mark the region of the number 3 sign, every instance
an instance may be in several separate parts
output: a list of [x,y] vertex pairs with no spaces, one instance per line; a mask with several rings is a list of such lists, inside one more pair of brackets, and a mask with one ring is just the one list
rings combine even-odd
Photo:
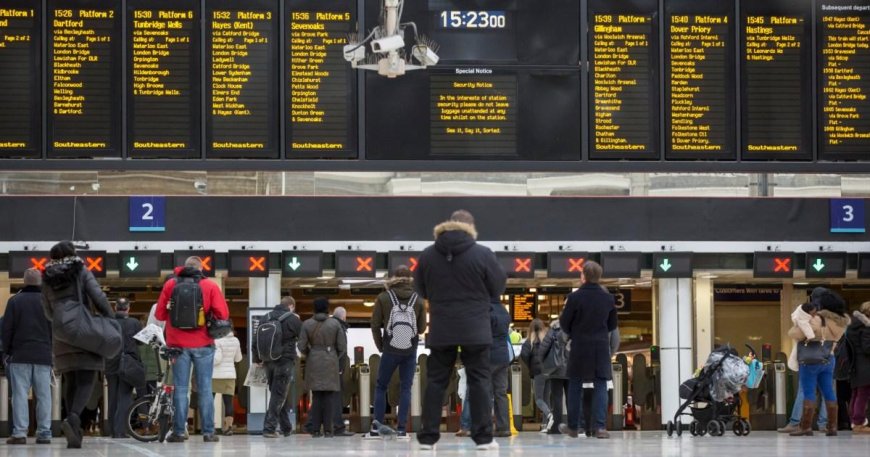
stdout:
[[830,233],[866,233],[865,223],[864,199],[830,199]]
[[129,212],[129,231],[134,232],[161,232],[165,231],[165,197],[153,196],[132,196],[129,201],[130,205]]

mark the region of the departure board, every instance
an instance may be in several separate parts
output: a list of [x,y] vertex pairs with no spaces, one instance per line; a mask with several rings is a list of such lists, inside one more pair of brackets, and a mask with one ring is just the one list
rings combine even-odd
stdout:
[[343,48],[348,42],[348,36],[357,31],[356,2],[347,0],[290,0],[287,4],[286,33],[287,47],[286,70],[287,77],[286,130],[286,149],[288,158],[317,157],[335,158],[340,157],[357,157],[357,93],[356,74],[343,56]]
[[133,158],[196,158],[200,156],[201,131],[200,120],[201,106],[200,89],[200,21],[199,2],[194,0],[128,0],[126,20],[127,48],[127,152]]
[[654,0],[635,0],[624,2],[614,2],[610,0],[589,0],[589,36],[590,92],[589,96],[590,112],[590,158],[626,159],[631,158],[660,159],[659,93],[658,1]]
[[819,147],[819,156],[824,159],[870,159],[870,88],[870,5],[866,1],[848,0],[822,0],[816,15],[818,52],[817,59]]
[[665,104],[665,145],[666,159],[736,159],[735,105],[735,71],[734,57],[735,17],[733,1],[708,0],[669,0],[665,5],[665,73],[664,82]]
[[742,159],[767,159],[790,160],[811,159],[813,155],[812,144],[812,58],[811,49],[812,27],[812,0],[768,0],[762,1],[741,2],[742,33],[741,56]]
[[67,158],[120,156],[121,94],[121,3],[114,0],[49,0],[46,18],[48,39],[47,58],[47,156]]
[[206,3],[206,95],[206,154],[210,157],[237,158],[280,158],[277,134],[280,123],[277,108],[279,72],[278,41],[281,35],[278,23],[279,16],[276,2],[268,0],[251,0],[242,2],[233,0],[214,0]]
[[0,113],[0,157],[41,157],[41,92],[40,79],[33,76],[40,74],[41,40],[41,4],[28,0],[1,0],[0,5],[0,66],[3,70],[0,74],[0,105],[4,108]]

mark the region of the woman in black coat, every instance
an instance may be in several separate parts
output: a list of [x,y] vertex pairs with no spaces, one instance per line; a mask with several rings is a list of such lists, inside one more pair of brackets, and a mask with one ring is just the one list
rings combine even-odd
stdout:
[[[43,273],[43,305],[48,319],[53,321],[55,307],[67,304],[70,300],[78,302],[79,291],[85,306],[93,307],[99,314],[108,317],[115,317],[106,297],[93,275],[84,265],[82,259],[76,256],[75,249],[70,241],[62,241],[51,248],[50,253],[51,260]],[[68,442],[68,448],[81,448],[82,433],[80,416],[93,392],[98,372],[104,370],[104,360],[102,356],[54,338],[53,342],[54,362],[54,369],[64,375],[63,384],[66,390],[64,395],[67,417],[60,426]],[[59,322],[53,322],[53,328],[62,324]]]
[[852,429],[854,434],[870,434],[870,428],[865,423],[867,419],[866,412],[867,403],[870,398],[870,302],[864,302],[859,310],[854,312],[852,322],[847,329],[845,336],[852,349],[853,369],[850,378],[852,393],[850,406]]
[[145,384],[145,378],[141,379],[139,384],[131,384],[125,379],[122,371],[121,360],[125,355],[141,363],[137,343],[134,337],[142,329],[142,325],[137,319],[129,317],[130,302],[125,298],[119,298],[116,304],[116,318],[120,325],[123,344],[123,350],[114,358],[106,360],[106,377],[108,384],[109,407],[108,411],[110,434],[113,438],[126,438],[126,424],[128,420],[126,413],[132,402],[133,388],[140,392]]

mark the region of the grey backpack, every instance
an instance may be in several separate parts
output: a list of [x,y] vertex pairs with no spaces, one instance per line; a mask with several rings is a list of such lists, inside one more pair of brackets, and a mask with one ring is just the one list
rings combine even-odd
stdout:
[[415,353],[418,341],[418,331],[416,323],[416,315],[414,311],[414,306],[418,298],[417,294],[414,292],[406,303],[401,303],[393,290],[388,290],[388,294],[393,305],[391,310],[389,319],[386,330],[387,335],[386,339],[388,352],[404,355]]

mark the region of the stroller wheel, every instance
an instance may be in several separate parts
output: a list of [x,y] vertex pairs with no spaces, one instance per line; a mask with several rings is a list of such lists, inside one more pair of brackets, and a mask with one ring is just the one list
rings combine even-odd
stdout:
[[733,433],[737,436],[743,436],[744,432],[744,424],[742,420],[735,420],[733,424],[732,429]]
[[726,423],[724,421],[718,420],[717,419],[718,427],[718,433],[716,436],[720,437],[724,435],[727,429],[726,427]]
[[707,433],[711,436],[721,436],[723,433],[723,428],[720,422],[714,420],[708,422],[707,427]]
[[698,436],[703,437],[707,435],[707,428],[704,426],[699,422],[697,428],[697,430]]
[[672,421],[668,421],[666,425],[666,430],[668,437],[674,436],[673,435],[674,431],[674,424]]
[[689,425],[689,431],[692,436],[698,436],[698,427],[699,423],[696,421],[692,421]]
[[675,424],[675,429],[677,436],[681,436],[683,431],[682,428],[682,423],[680,419],[677,419],[676,423]]
[[741,418],[738,422],[741,422],[743,425],[743,432],[741,436],[748,436],[751,432],[751,425],[749,421],[745,419]]

